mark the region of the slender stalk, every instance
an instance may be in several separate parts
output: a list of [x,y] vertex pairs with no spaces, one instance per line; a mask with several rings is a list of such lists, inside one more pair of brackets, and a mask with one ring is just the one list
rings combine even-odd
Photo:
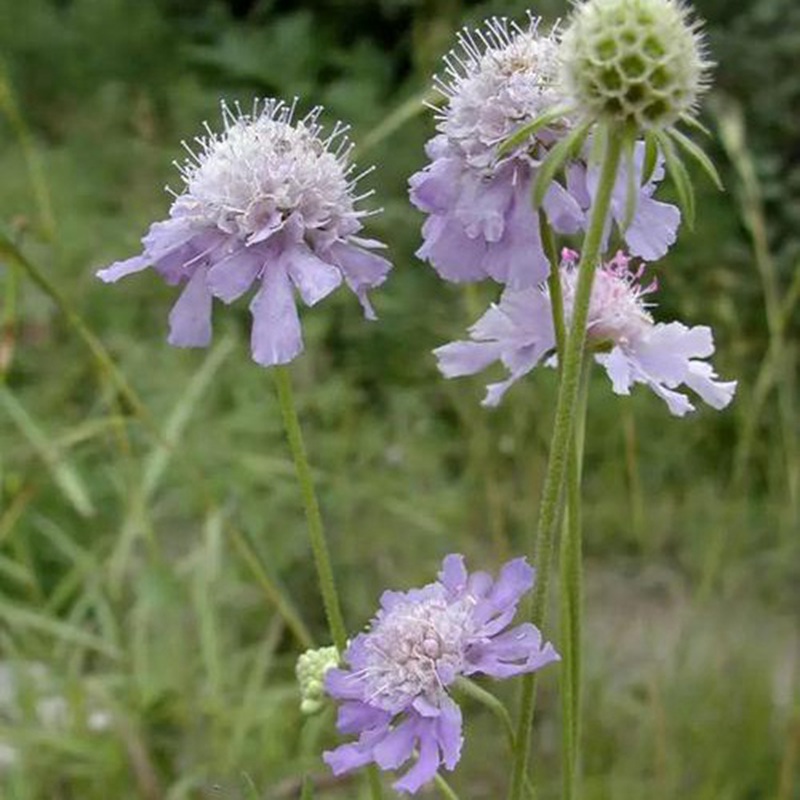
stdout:
[[459,800],[458,795],[441,775],[437,773],[434,779],[436,785],[441,795],[448,800]]
[[566,481],[566,522],[562,530],[560,564],[562,659],[562,705],[564,753],[563,774],[563,800],[571,800],[579,796],[580,770],[580,743],[582,696],[582,617],[583,597],[581,487],[585,424],[591,368],[591,361],[586,357],[582,372],[577,412],[574,425],[573,440],[568,461]]
[[553,231],[549,225],[544,211],[539,211],[540,235],[545,253],[550,263],[550,270],[547,280],[550,297],[555,337],[559,372],[561,367],[561,361],[564,350],[566,335],[563,301],[563,295],[560,277],[560,260]]
[[302,496],[309,536],[325,611],[332,640],[340,653],[347,648],[347,634],[338,598],[330,556],[324,534],[323,525],[294,399],[289,368],[285,366],[275,366],[273,370],[282,417]]
[[[571,318],[570,332],[565,344],[549,459],[540,506],[539,521],[533,551],[538,571],[538,578],[531,606],[531,620],[540,628],[546,616],[549,585],[549,576],[562,492],[572,440],[573,421],[576,413],[590,299],[595,272],[601,251],[604,230],[620,162],[624,137],[623,132],[612,130],[604,137],[604,150],[600,178],[578,268],[579,272]],[[521,800],[527,770],[536,693],[536,672],[523,678],[514,762],[509,796],[510,800]]]

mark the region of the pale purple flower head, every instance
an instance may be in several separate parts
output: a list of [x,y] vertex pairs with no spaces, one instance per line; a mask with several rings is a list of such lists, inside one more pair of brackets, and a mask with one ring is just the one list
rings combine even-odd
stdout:
[[[645,298],[656,289],[655,282],[646,287],[641,285],[642,269],[631,272],[627,255],[620,253],[597,271],[591,297],[587,331],[587,345],[597,362],[605,368],[615,393],[627,395],[634,384],[643,383],[665,401],[673,415],[681,416],[695,409],[688,397],[677,389],[684,385],[715,409],[725,408],[732,400],[738,382],[720,382],[707,358],[715,352],[711,329],[705,326],[688,327],[679,322],[655,323]],[[521,290],[506,289],[499,303],[492,306],[470,330],[470,340],[450,343],[435,350],[440,370],[448,378],[477,373],[499,359],[510,374],[505,381],[488,385],[483,405],[495,407],[512,384],[540,363],[554,363],[555,340],[550,297],[545,286]],[[565,318],[569,321],[577,282],[576,253],[565,249],[560,275],[564,299]]]
[[175,196],[168,219],[154,223],[143,239],[144,253],[97,272],[106,283],[151,266],[170,284],[183,284],[183,290],[171,313],[169,343],[183,347],[207,346],[211,338],[212,297],[231,303],[253,287],[257,288],[249,306],[253,316],[251,343],[253,360],[264,366],[288,363],[303,350],[302,333],[294,296],[295,290],[306,305],[315,305],[344,281],[358,297],[368,318],[375,318],[366,291],[383,282],[391,266],[388,261],[370,251],[383,245],[358,236],[366,212],[355,208],[360,199],[354,189],[359,178],[348,161],[351,146],[346,136],[346,127],[338,124],[327,135],[318,121],[322,109],[317,107],[302,119],[294,120],[295,105],[269,99],[255,102],[250,114],[222,105],[224,131],[215,134],[206,126],[207,135],[196,139],[197,148],[179,168],[185,187]]
[[[539,20],[531,16],[527,28],[503,19],[490,19],[482,30],[460,32],[458,48],[445,59],[445,78],[435,80],[446,101],[438,111],[437,132],[425,148],[431,162],[410,179],[411,201],[428,216],[423,227],[424,242],[417,255],[431,264],[443,278],[458,282],[491,278],[515,290],[536,286],[546,278],[550,268],[541,241],[538,216],[532,205],[532,189],[538,168],[554,144],[570,132],[573,122],[567,112],[510,151],[500,155],[500,145],[527,123],[566,104],[558,84],[558,31],[545,35],[539,31]],[[673,239],[680,218],[676,208],[652,201],[652,195],[663,173],[658,171],[642,186],[643,145],[637,146],[637,213],[625,233],[631,252],[649,260],[662,256]],[[594,169],[586,169],[587,155],[569,161],[567,188],[554,180],[547,189],[542,206],[551,227],[558,233],[571,234],[584,228],[596,178]],[[614,216],[620,224],[625,220],[628,181],[621,176],[614,194]]]
[[328,670],[325,680],[327,692],[340,702],[337,727],[341,733],[357,735],[358,740],[325,753],[324,758],[337,776],[373,762],[385,770],[396,770],[417,754],[416,763],[393,785],[398,791],[413,793],[433,778],[441,764],[452,771],[459,760],[463,738],[461,711],[447,691],[458,677],[482,674],[502,679],[538,669],[560,658],[550,644],[543,643],[539,630],[527,622],[509,629],[521,597],[534,585],[534,571],[522,557],[506,563],[496,581],[486,572],[467,573],[463,555],[446,556],[436,582],[408,592],[386,591],[381,598],[381,607],[367,632],[357,635],[343,655],[347,667]]

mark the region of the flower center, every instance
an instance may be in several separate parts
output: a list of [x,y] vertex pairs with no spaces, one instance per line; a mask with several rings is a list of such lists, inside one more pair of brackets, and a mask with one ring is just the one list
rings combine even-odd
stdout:
[[[635,340],[654,324],[644,299],[645,295],[653,290],[654,286],[642,287],[639,282],[640,274],[629,270],[629,258],[620,253],[611,261],[601,266],[596,272],[589,308],[587,337],[595,346],[609,341],[616,345],[624,345]],[[565,315],[569,321],[572,313],[578,274],[574,261],[569,260],[562,272]]]
[[472,630],[471,614],[472,605],[469,601],[448,602],[443,596],[418,602],[403,601],[381,616],[373,628],[366,642],[368,657],[364,672],[369,687],[370,703],[386,710],[396,711],[406,706],[416,697],[423,696],[435,704],[463,667],[465,647]]
[[[202,150],[180,168],[187,188],[180,200],[190,213],[231,233],[249,235],[278,228],[293,214],[305,228],[335,230],[354,217],[352,186],[346,161],[349,150],[341,127],[336,127],[327,139],[320,139],[317,110],[296,123],[291,122],[292,108],[275,101],[266,101],[259,114],[235,116],[225,108],[226,131],[197,140]],[[327,148],[337,137],[341,146],[333,151]]]
[[439,82],[439,87],[450,99],[442,114],[439,128],[475,167],[488,167],[495,156],[494,148],[523,123],[533,119],[560,102],[560,95],[555,87],[557,67],[557,44],[554,38],[538,35],[535,20],[527,31],[501,20],[489,21],[486,31],[461,34],[460,43],[463,53],[453,54],[448,60],[449,83]]

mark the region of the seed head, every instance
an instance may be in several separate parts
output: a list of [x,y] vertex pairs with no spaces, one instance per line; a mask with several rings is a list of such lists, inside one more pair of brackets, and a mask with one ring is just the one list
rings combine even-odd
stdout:
[[698,23],[690,20],[688,9],[677,0],[585,0],[575,11],[561,42],[561,81],[564,92],[586,116],[632,125],[641,130],[670,128],[682,115],[693,112],[699,96],[706,86],[709,63],[705,58],[705,47]]

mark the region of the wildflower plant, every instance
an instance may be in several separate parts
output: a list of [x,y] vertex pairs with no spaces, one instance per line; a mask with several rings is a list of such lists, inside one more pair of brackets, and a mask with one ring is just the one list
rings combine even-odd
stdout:
[[[565,26],[547,30],[531,15],[526,26],[494,18],[475,31],[463,30],[436,83],[444,98],[427,151],[430,162],[410,179],[410,200],[426,215],[419,254],[448,282],[492,280],[503,285],[501,297],[461,339],[434,351],[445,377],[476,374],[498,360],[509,370],[506,380],[489,385],[484,405],[497,406],[508,389],[542,363],[558,370],[559,388],[539,516],[530,547],[537,575],[524,557],[507,562],[495,580],[486,571],[468,573],[462,555],[446,556],[436,582],[407,592],[386,591],[367,631],[348,637],[287,367],[304,349],[295,295],[312,307],[344,282],[357,297],[368,319],[375,316],[366,293],[384,282],[392,265],[376,251],[384,245],[363,236],[362,199],[344,125],[324,131],[319,107],[302,117],[279,99],[254,103],[250,113],[223,105],[223,131],[199,136],[180,169],[185,187],[174,196],[168,219],[153,224],[143,240],[143,253],[97,273],[107,283],[150,267],[182,291],[170,315],[170,343],[181,347],[209,344],[213,298],[229,304],[251,291],[253,361],[273,370],[287,438],[293,456],[332,645],[305,652],[296,663],[302,711],[312,715],[331,698],[338,704],[338,732],[356,738],[323,754],[336,776],[366,767],[372,799],[382,798],[379,770],[396,771],[413,762],[393,786],[413,794],[433,780],[449,800],[458,798],[438,771],[454,769],[461,756],[464,722],[453,694],[460,688],[496,712],[506,728],[512,755],[509,800],[519,800],[533,792],[528,767],[537,672],[562,658],[563,800],[574,800],[579,779],[581,695],[581,464],[591,361],[605,369],[615,394],[628,394],[635,384],[645,384],[679,417],[694,409],[685,388],[718,410],[731,403],[737,382],[719,380],[708,360],[715,350],[710,328],[654,319],[655,280],[643,283],[644,264],[663,259],[677,235],[682,213],[655,195],[667,175],[675,183],[685,217],[693,215],[692,185],[679,153],[689,154],[716,179],[710,160],[676,125],[695,126],[698,101],[708,84],[709,64],[699,27],[678,0],[582,0]],[[556,648],[544,640],[551,564],[560,529],[561,640]],[[475,674],[500,679],[522,676],[516,727],[499,699],[469,681]],[[558,236],[581,237],[579,252],[558,249]],[[519,607],[528,619],[510,628]]]

